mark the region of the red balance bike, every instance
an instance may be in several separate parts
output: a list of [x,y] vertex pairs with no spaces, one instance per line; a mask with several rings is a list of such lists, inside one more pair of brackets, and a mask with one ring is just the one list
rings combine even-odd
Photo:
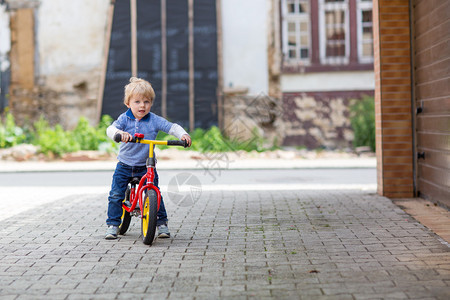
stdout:
[[[136,177],[131,180],[126,191],[124,200],[122,204],[123,212],[121,219],[121,223],[119,227],[119,234],[124,235],[129,227],[132,216],[140,217],[141,221],[141,231],[144,244],[151,245],[155,236],[157,217],[157,212],[160,206],[161,196],[160,190],[154,184],[156,162],[154,155],[154,145],[182,146],[186,148],[188,146],[186,141],[172,140],[165,141],[149,140],[144,140],[144,134],[136,133],[131,142],[149,145],[149,156],[146,163],[147,169],[147,173],[140,178]],[[117,134],[113,137],[116,142],[120,142],[121,138],[121,134]]]

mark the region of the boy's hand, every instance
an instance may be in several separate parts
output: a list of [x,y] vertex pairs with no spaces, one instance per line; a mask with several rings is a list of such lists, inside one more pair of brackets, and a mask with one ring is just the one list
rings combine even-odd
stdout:
[[183,140],[187,142],[188,147],[190,147],[192,142],[191,143],[191,138],[188,134],[184,134],[181,138],[181,140]]
[[121,135],[121,142],[127,143],[128,142],[132,140],[134,138],[127,132],[119,131],[118,133],[122,134]]

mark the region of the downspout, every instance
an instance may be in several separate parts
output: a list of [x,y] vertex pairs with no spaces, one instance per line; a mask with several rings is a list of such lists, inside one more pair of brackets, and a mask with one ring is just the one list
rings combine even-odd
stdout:
[[216,0],[216,17],[217,39],[217,68],[218,78],[216,95],[217,97],[218,113],[217,111],[218,119],[218,125],[221,131],[224,130],[225,125],[224,120],[224,103],[223,80],[223,44],[222,21],[222,0]]
[[419,196],[417,188],[417,162],[416,127],[416,120],[417,116],[415,106],[415,91],[414,68],[414,23],[413,16],[414,18],[413,4],[413,0],[409,0],[409,10],[410,44],[410,68],[411,100],[411,106],[412,138],[412,150],[413,182],[413,193],[414,197]]

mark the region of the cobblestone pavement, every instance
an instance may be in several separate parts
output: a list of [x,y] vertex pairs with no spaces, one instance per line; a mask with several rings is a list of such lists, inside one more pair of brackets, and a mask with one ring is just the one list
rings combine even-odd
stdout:
[[266,298],[289,299],[450,299],[450,249],[441,239],[393,204],[389,199],[358,190],[292,191],[204,191],[195,206],[178,207],[166,199],[172,239],[157,239],[151,247],[144,245],[139,237],[140,227],[138,219],[134,219],[129,233],[115,241],[104,240],[106,207],[106,194],[90,194],[66,197],[55,202],[53,207],[42,205],[3,220],[0,232],[0,299],[184,299],[261,299]]

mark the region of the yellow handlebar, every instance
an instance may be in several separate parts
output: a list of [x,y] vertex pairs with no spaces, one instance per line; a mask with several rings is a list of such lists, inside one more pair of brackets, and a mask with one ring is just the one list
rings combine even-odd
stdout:
[[[143,139],[144,134],[136,134],[134,138],[130,141],[128,142],[146,144],[150,145],[149,150],[149,157],[152,158],[154,157],[154,145],[161,145],[178,146],[182,146],[186,148],[188,146],[186,141],[184,140],[169,140],[165,141],[161,140],[149,140]],[[121,135],[120,133],[116,133],[114,137],[114,141],[119,142],[121,141]]]
[[135,138],[135,143],[146,144],[150,145],[149,150],[149,157],[152,158],[154,157],[154,145],[168,145],[168,141],[154,140],[136,139]]

